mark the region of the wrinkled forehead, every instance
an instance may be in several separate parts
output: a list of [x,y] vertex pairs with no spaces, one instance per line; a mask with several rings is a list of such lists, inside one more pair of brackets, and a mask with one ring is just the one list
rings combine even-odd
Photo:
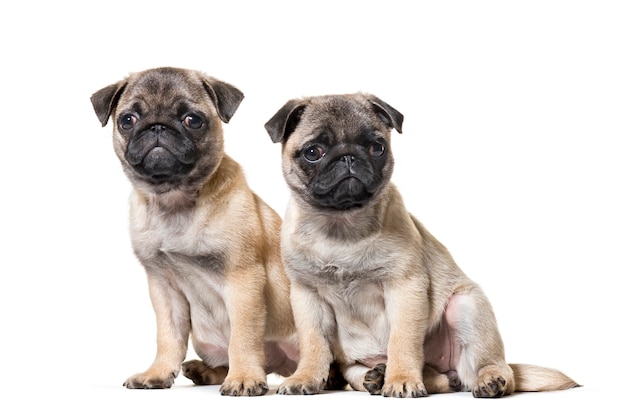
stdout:
[[387,136],[388,129],[376,115],[373,109],[373,105],[364,97],[360,95],[346,95],[344,96],[322,96],[315,99],[307,106],[302,115],[301,124],[303,128],[313,134],[317,131],[325,130],[342,137],[359,136],[366,132],[376,131]]
[[120,100],[119,105],[120,110],[130,110],[138,112],[153,110],[158,107],[162,110],[172,110],[179,113],[183,107],[195,106],[199,108],[206,107],[206,103],[210,101],[208,94],[205,90],[200,79],[192,74],[172,71],[152,71],[133,75],[129,78],[127,86]]

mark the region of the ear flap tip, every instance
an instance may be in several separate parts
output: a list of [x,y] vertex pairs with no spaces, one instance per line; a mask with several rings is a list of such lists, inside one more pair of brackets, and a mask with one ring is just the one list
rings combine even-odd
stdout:
[[299,122],[302,113],[306,105],[302,100],[290,100],[284,104],[272,118],[265,124],[265,128],[273,142],[274,143],[284,142],[291,134]]
[[210,77],[206,77],[202,80],[205,89],[213,101],[217,109],[219,118],[225,123],[228,123],[239,107],[244,98],[243,92],[233,85],[229,83]]
[[382,118],[386,120],[390,128],[394,128],[398,133],[402,133],[402,127],[404,116],[398,111],[393,107],[387,103],[376,96],[370,95],[369,100],[374,106],[376,111]]
[[269,135],[273,143],[277,143],[282,142],[281,132],[273,126],[272,122],[271,120],[266,123],[265,123],[264,127],[266,131]]
[[126,86],[126,80],[123,80],[103,88],[94,93],[90,98],[94,110],[102,126],[103,127],[107,125],[109,119],[113,113],[119,99]]

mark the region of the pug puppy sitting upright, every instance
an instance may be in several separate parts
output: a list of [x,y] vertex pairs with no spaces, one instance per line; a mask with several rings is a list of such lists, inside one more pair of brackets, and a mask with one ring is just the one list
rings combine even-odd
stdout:
[[[155,360],[146,371],[129,377],[124,384],[127,388],[170,388],[180,370],[196,384],[221,384],[220,391],[223,395],[264,395],[267,391],[266,373],[276,373],[287,377],[295,370],[297,358],[295,331],[289,300],[289,283],[281,263],[279,245],[280,217],[249,188],[239,165],[224,152],[222,122],[228,123],[244,97],[241,91],[229,84],[196,71],[174,68],[156,68],[133,74],[94,93],[91,99],[95,112],[103,126],[112,118],[114,149],[133,188],[130,200],[130,233],[135,254],[147,273],[149,291],[157,322],[157,351]],[[184,362],[190,336],[194,349],[202,360]]]
[[300,347],[300,361],[296,372],[279,386],[280,394],[313,394],[322,391],[329,362],[336,359],[344,376],[353,389],[393,397],[423,397],[430,393],[469,390],[476,397],[500,397],[516,391],[539,391],[563,389],[578,386],[573,380],[556,370],[528,365],[509,365],[505,360],[504,349],[491,305],[480,287],[463,273],[444,246],[436,240],[404,206],[401,195],[390,181],[394,164],[390,141],[392,129],[402,132],[403,115],[379,98],[365,94],[308,97],[289,101],[264,125],[274,143],[282,143],[282,170],[291,195],[282,229],[282,249],[284,265],[292,282],[291,295]]

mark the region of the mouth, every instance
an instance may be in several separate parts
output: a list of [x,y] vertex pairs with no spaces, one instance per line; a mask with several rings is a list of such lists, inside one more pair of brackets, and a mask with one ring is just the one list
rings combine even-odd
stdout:
[[179,182],[183,177],[191,171],[193,164],[186,164],[180,161],[174,154],[164,147],[160,146],[156,146],[148,151],[142,159],[136,164],[131,164],[133,168],[139,175],[152,184],[175,183]]
[[156,146],[146,154],[141,163],[145,170],[152,172],[154,176],[162,175],[170,171],[176,165],[178,161],[170,151],[161,146]]
[[319,193],[312,193],[317,205],[323,208],[328,208],[345,211],[361,207],[370,200],[373,195],[362,181],[352,175],[335,183],[332,188],[322,187],[327,192]]

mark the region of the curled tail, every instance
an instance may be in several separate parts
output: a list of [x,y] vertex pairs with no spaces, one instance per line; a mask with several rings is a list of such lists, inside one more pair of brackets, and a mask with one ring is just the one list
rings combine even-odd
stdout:
[[563,390],[581,386],[570,378],[558,370],[533,365],[521,364],[509,364],[513,371],[514,375],[516,392],[535,392]]

